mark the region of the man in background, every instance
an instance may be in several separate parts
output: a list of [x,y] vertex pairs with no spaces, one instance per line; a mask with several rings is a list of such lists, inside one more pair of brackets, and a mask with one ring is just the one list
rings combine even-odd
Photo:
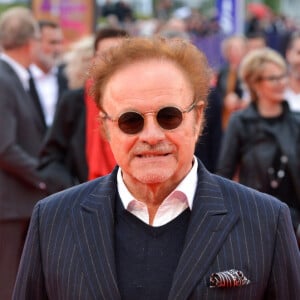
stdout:
[[222,51],[223,57],[225,61],[224,64],[218,72],[217,77],[216,88],[219,95],[221,99],[222,111],[222,127],[224,132],[227,127],[228,122],[232,113],[240,109],[244,108],[247,104],[247,102],[243,101],[243,88],[240,80],[238,75],[238,71],[240,63],[246,52],[246,41],[244,37],[239,35],[234,35],[226,38],[222,43]]
[[36,91],[36,105],[45,124],[45,128],[49,128],[52,124],[58,100],[61,95],[68,87],[66,78],[63,72],[63,66],[60,65],[63,48],[64,36],[61,27],[55,22],[47,20],[40,20],[39,23],[41,34],[40,40],[37,41],[34,53],[34,63],[29,67],[33,78]]
[[39,38],[39,29],[36,21],[28,9],[19,7],[15,7],[3,12],[0,19],[0,41],[2,48],[0,59],[0,166],[0,300],[11,300],[11,295],[22,250],[33,206],[40,199],[46,195],[45,191],[46,186],[36,170],[38,163],[37,157],[44,134],[44,127],[39,117],[38,112],[29,94],[29,74],[27,69],[32,61],[32,53],[35,41]]

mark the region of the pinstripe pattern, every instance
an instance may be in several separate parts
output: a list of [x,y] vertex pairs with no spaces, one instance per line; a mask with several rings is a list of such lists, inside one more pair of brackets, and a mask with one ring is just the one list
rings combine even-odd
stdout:
[[[300,292],[300,259],[292,229],[288,208],[280,202],[268,196],[208,173],[199,162],[199,181],[183,252],[175,273],[169,299],[207,299],[211,300],[234,299],[273,299],[296,300]],[[114,234],[114,202],[116,190],[116,169],[113,174],[51,196],[41,201],[35,208],[18,276],[14,299],[18,300],[53,299],[57,300],[112,299],[120,299],[116,281],[113,238]],[[221,289],[208,289],[209,275],[214,272],[228,270],[233,268],[242,270],[251,283],[245,287]]]

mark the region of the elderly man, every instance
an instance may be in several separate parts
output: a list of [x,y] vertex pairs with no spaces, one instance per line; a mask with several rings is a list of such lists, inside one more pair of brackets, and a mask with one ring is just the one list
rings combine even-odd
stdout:
[[0,189],[0,299],[6,300],[11,298],[13,288],[20,258],[33,207],[37,201],[46,196],[45,190],[46,186],[37,171],[38,161],[37,157],[44,136],[43,125],[35,106],[29,94],[29,75],[27,69],[32,61],[32,56],[35,40],[39,38],[39,29],[36,21],[28,9],[21,7],[15,7],[9,9],[1,14],[0,23],[0,43],[2,47],[0,62]]
[[276,199],[220,177],[210,174],[193,154],[195,145],[202,128],[209,82],[209,71],[205,57],[192,45],[185,41],[141,38],[128,38],[120,46],[111,48],[99,57],[93,68],[95,99],[99,108],[103,132],[109,142],[118,165],[111,174],[53,195],[41,201],[35,207],[14,293],[14,300],[55,299],[152,299],[296,299],[300,292],[300,258],[287,206]]

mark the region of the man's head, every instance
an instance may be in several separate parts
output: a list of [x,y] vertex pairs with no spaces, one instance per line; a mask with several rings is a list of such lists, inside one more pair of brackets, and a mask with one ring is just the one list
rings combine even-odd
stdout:
[[260,31],[257,32],[249,33],[246,38],[246,49],[247,53],[253,50],[263,48],[267,46],[266,38],[264,33]]
[[294,78],[300,79],[300,32],[294,32],[291,36],[287,46],[286,55],[286,59],[289,66],[289,68],[291,76],[296,77]]
[[237,69],[240,63],[246,52],[246,41],[244,37],[244,36],[237,35],[233,35],[228,37],[224,39],[221,46],[222,50],[222,54],[227,63],[233,68]]
[[129,38],[123,40],[120,44],[99,55],[92,70],[94,80],[95,100],[99,108],[102,125],[117,162],[122,168],[125,181],[133,183],[137,181],[144,184],[171,184],[178,183],[187,173],[191,167],[195,144],[201,131],[203,120],[203,112],[208,91],[210,73],[205,56],[193,45],[183,40],[170,40],[159,38]]
[[117,45],[121,39],[128,36],[128,35],[127,31],[123,30],[124,29],[109,27],[104,27],[106,28],[101,28],[96,34],[95,36],[94,47],[95,54],[97,55],[102,52],[113,46]]
[[[38,25],[30,10],[26,8],[22,7],[15,7],[9,9],[1,14],[0,23],[0,43],[3,51],[7,54],[13,56],[13,58],[19,61],[23,65],[27,67],[31,61],[31,57],[32,51],[33,41],[39,38],[40,34],[39,30]],[[18,52],[22,53],[22,55],[18,54]]]
[[39,20],[39,26],[41,33],[40,39],[37,43],[35,51],[35,64],[45,72],[47,72],[60,61],[63,50],[63,45],[64,41],[63,34],[61,27],[55,22],[47,20]]

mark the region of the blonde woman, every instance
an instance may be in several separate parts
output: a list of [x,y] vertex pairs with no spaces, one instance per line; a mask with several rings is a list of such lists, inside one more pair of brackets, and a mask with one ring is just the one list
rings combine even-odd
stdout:
[[291,112],[287,103],[284,99],[284,93],[287,83],[287,67],[283,58],[275,50],[264,48],[249,53],[241,63],[241,77],[249,89],[252,101],[248,108],[235,113],[230,120],[228,128],[224,136],[219,159],[218,174],[231,179],[239,169],[239,182],[248,186],[275,196],[287,204],[291,209],[294,219],[294,226],[297,227],[299,223],[300,201],[300,124],[295,114]]

